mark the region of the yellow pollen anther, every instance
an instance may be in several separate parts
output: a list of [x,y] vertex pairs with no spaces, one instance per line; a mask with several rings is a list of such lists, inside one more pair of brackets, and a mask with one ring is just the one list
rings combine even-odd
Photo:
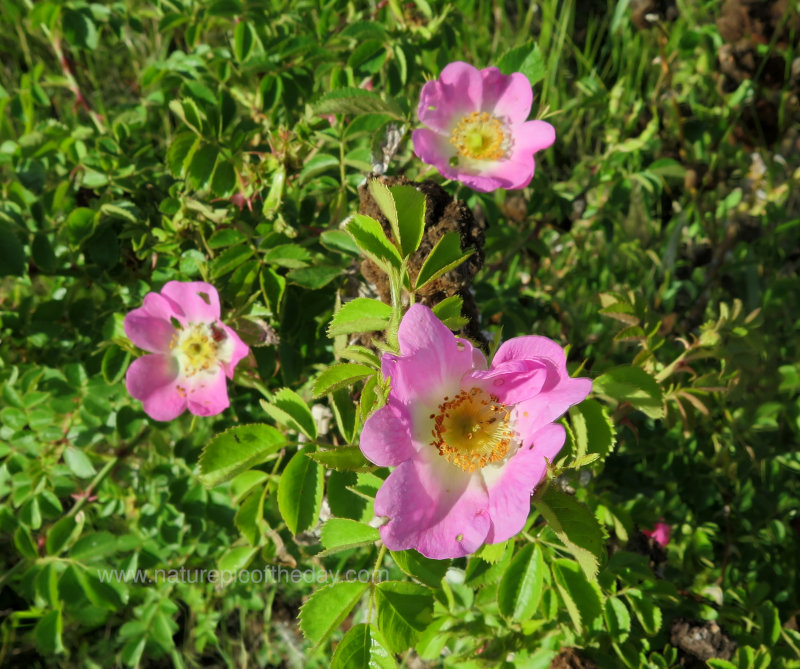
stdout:
[[456,148],[459,155],[464,158],[480,160],[497,160],[506,156],[510,141],[510,136],[504,123],[498,118],[486,112],[474,112],[462,117],[451,133],[450,141]]
[[510,424],[510,408],[500,403],[496,397],[477,387],[467,391],[462,391],[452,398],[445,397],[434,417],[433,439],[432,444],[444,458],[463,470],[471,472],[503,459],[507,454],[515,436]]
[[216,370],[218,364],[228,357],[222,347],[228,348],[227,341],[227,336],[224,331],[215,324],[197,323],[189,323],[178,331],[170,343],[170,348],[175,351],[174,355],[179,359],[183,374],[188,377],[201,372]]

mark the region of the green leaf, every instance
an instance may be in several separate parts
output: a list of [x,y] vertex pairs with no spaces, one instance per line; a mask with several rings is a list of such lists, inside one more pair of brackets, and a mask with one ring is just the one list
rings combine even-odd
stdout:
[[73,446],[67,446],[63,454],[65,462],[72,472],[79,478],[90,478],[96,474],[96,471],[87,455],[79,449]]
[[261,401],[262,408],[277,422],[305,435],[313,441],[317,438],[317,430],[311,411],[306,403],[299,395],[289,388],[282,388],[275,393],[269,402]]
[[23,246],[16,234],[2,221],[0,221],[0,276],[17,275],[21,275],[25,272],[26,266],[26,254]]
[[595,380],[593,384],[593,390],[598,394],[609,398],[619,403],[629,403],[650,417],[655,419],[664,418],[663,394],[660,386],[653,377],[639,367],[629,366],[621,366],[608,371]]
[[320,265],[312,267],[295,269],[288,272],[286,276],[287,280],[310,290],[315,290],[323,287],[342,274],[343,271],[341,267]]
[[392,312],[392,307],[376,299],[358,297],[348,302],[344,303],[334,315],[328,329],[328,336],[333,337],[339,335],[382,330],[388,326]]
[[604,615],[607,627],[612,637],[621,643],[625,641],[630,633],[631,625],[630,615],[626,606],[619,598],[612,596],[605,600]]
[[604,534],[598,522],[590,510],[573,497],[560,491],[551,485],[542,497],[535,501],[535,504],[559,539],[575,557],[589,579],[595,580],[599,563],[604,551]]
[[384,216],[389,222],[395,239],[403,257],[407,257],[417,250],[423,236],[426,204],[425,195],[412,186],[402,185],[388,187],[376,178],[369,182],[369,190]]
[[313,459],[328,468],[340,471],[345,471],[366,472],[371,471],[375,468],[363,455],[360,449],[356,446],[344,446],[328,450],[317,451],[307,454]]
[[248,546],[238,546],[230,549],[222,555],[217,564],[217,567],[220,572],[231,572],[236,573],[247,568],[253,558],[258,551],[258,547]]
[[47,612],[39,621],[34,628],[34,639],[37,650],[44,656],[50,656],[64,652],[62,640],[63,624],[61,608]]
[[545,566],[541,548],[536,544],[526,544],[514,557],[500,582],[497,593],[497,601],[500,612],[503,616],[515,621],[523,621],[532,617],[538,608],[541,599]]
[[515,72],[519,72],[526,75],[532,87],[546,76],[546,63],[538,44],[530,40],[525,44],[514,48],[506,52],[499,60],[497,66],[503,74],[509,75]]
[[399,270],[403,261],[397,249],[387,238],[379,222],[370,217],[359,214],[354,214],[351,220],[347,223],[346,228],[358,246],[365,255],[387,272],[391,266]]
[[338,627],[361,598],[369,584],[356,581],[334,583],[336,584],[317,590],[300,609],[299,619],[300,627],[304,635],[316,647],[329,637]]
[[217,160],[211,183],[211,191],[216,197],[223,198],[230,197],[235,191],[237,184],[237,176],[234,166],[220,156]]
[[332,365],[323,371],[317,378],[313,386],[313,396],[318,397],[322,396],[344,387],[352,385],[359,380],[375,374],[375,370],[365,365],[357,363],[341,363]]
[[415,291],[421,290],[428,284],[460,264],[475,252],[471,248],[468,252],[462,253],[461,249],[460,236],[457,232],[449,231],[439,240],[425,260],[416,279]]
[[[479,552],[470,558],[465,571],[466,584],[472,587],[480,587],[495,584],[501,579],[512,559],[514,551],[514,541],[507,541],[498,544],[484,545]],[[498,549],[502,551],[498,554]]]
[[244,242],[247,240],[246,236],[241,232],[234,228],[226,228],[215,231],[207,241],[208,248],[215,249],[223,248]]
[[314,111],[319,115],[342,114],[350,114],[355,115],[377,113],[383,113],[388,114],[398,119],[404,119],[403,112],[393,100],[385,101],[376,93],[359,88],[349,87],[336,89],[325,94],[314,104]]
[[424,193],[409,185],[396,185],[390,188],[395,203],[398,220],[399,238],[403,256],[409,256],[417,250],[423,237],[426,211],[426,198]]
[[117,548],[117,537],[109,532],[101,531],[85,535],[76,542],[71,549],[69,555],[71,559],[80,562],[87,563],[99,560],[115,552]]
[[209,144],[205,144],[198,150],[196,150],[191,159],[188,175],[188,180],[191,187],[197,190],[202,190],[206,188],[212,175],[219,151],[216,146]]
[[200,481],[207,487],[213,487],[231,479],[238,474],[263,462],[270,455],[281,449],[286,443],[285,436],[273,427],[265,424],[251,424],[232,428],[215,436],[204,449],[199,459],[200,471]]
[[280,479],[278,489],[278,508],[289,530],[296,535],[310,528],[317,522],[322,504],[324,477],[322,467],[306,455],[314,446],[308,445],[294,455],[287,465]]
[[77,537],[83,528],[84,516],[82,511],[74,516],[65,516],[55,523],[47,532],[46,545],[47,555],[56,556],[69,545],[70,541]]
[[338,644],[331,660],[331,669],[393,669],[397,666],[387,646],[385,640],[381,638],[380,633],[371,625],[361,623],[352,627]]
[[101,370],[103,377],[107,384],[113,385],[119,382],[127,369],[130,358],[130,353],[120,348],[119,346],[112,344],[106,350],[103,356],[101,364]]
[[23,525],[19,525],[14,532],[14,544],[21,555],[29,559],[34,560],[38,558],[38,548],[31,535],[30,531]]
[[[356,407],[350,392],[348,388],[341,388],[328,395],[328,399],[329,405],[333,411],[336,421],[338,430],[347,444],[351,444],[355,438],[357,414]],[[376,378],[373,376],[365,382],[365,387],[372,380]]]
[[647,635],[651,636],[657,634],[662,625],[662,611],[655,605],[651,596],[647,595],[637,588],[631,588],[625,592],[627,600]]
[[554,579],[577,633],[582,635],[584,626],[590,627],[592,623],[602,612],[602,594],[598,585],[588,580],[580,565],[570,559],[557,559],[552,563],[553,575]]
[[468,323],[470,320],[462,315],[463,300],[461,296],[457,295],[453,295],[443,300],[432,308],[433,312],[442,323],[451,330],[458,330]]
[[245,61],[250,54],[255,40],[254,31],[248,20],[244,19],[239,21],[236,25],[234,31],[234,51],[237,61],[241,62]]
[[196,135],[192,132],[185,131],[176,135],[169,147],[166,158],[166,164],[170,172],[174,177],[178,178],[182,177],[186,168],[188,159],[195,145],[196,139]]
[[570,409],[570,417],[575,438],[575,454],[576,460],[588,454],[597,454],[601,457],[605,457],[610,454],[613,449],[615,441],[615,436],[612,422],[605,407],[594,400],[588,399]]
[[378,584],[375,590],[375,600],[378,617],[378,627],[385,637],[389,647],[393,652],[400,653],[414,645],[418,636],[431,621],[433,608],[433,595],[430,589],[410,582],[387,581]]
[[439,587],[444,576],[451,563],[451,560],[436,560],[425,557],[413,549],[399,551],[391,551],[391,555],[400,569],[407,574],[424,584],[435,588]]
[[326,550],[316,556],[320,557],[364,545],[370,544],[380,539],[380,535],[378,530],[354,520],[341,518],[332,518],[323,525],[321,532],[321,541]]
[[253,250],[248,246],[243,244],[228,248],[213,260],[210,266],[210,278],[215,279],[231,272],[253,255]]

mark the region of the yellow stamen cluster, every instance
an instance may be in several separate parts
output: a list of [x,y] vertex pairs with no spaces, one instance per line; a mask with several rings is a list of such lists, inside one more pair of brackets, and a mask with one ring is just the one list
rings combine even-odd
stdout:
[[170,344],[180,362],[182,374],[187,377],[192,376],[201,372],[215,371],[222,358],[220,348],[227,338],[226,332],[214,324],[196,323],[191,323],[176,332]]
[[467,391],[461,391],[452,398],[446,397],[438,407],[438,413],[429,416],[434,420],[432,445],[436,447],[440,455],[463,470],[471,472],[503,459],[507,454],[514,439],[514,434],[510,424],[510,408],[500,403],[496,397],[477,387]]
[[506,156],[509,147],[510,137],[504,123],[498,118],[486,112],[479,112],[475,111],[461,118],[451,133],[450,141],[456,148],[459,155],[465,158],[479,160],[498,160]]

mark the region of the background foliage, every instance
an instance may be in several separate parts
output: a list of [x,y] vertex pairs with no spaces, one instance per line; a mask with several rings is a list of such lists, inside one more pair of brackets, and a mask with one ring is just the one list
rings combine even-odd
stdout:
[[[380,3],[133,0],[105,3],[2,0],[0,88],[0,458],[2,662],[3,666],[329,666],[547,667],[563,648],[576,647],[587,666],[667,667],[704,660],[680,635],[686,620],[714,640],[714,667],[788,667],[800,664],[797,556],[800,545],[800,361],[797,2],[777,2],[773,18],[750,18],[738,3],[521,2]],[[520,193],[479,194],[447,184],[486,223],[485,263],[472,284],[485,331],[504,338],[537,332],[571,345],[569,360],[596,380],[594,396],[568,416],[570,439],[551,484],[535,498],[527,528],[516,540],[451,563],[378,550],[370,501],[387,471],[366,469],[355,448],[360,424],[380,397],[372,356],[346,350],[347,317],[329,323],[341,299],[359,290],[359,247],[340,225],[358,206],[357,188],[376,165],[413,179],[439,178],[413,157],[408,139],[420,86],[453,59],[525,72],[535,87],[535,114],[556,125],[558,141],[539,158],[533,185]],[[122,333],[122,317],[149,292],[172,280],[209,280],[221,290],[225,319],[247,337],[254,354],[231,390],[232,408],[215,418],[151,422],[125,391],[123,374],[136,352]],[[250,584],[101,582],[102,570],[257,568],[276,564],[329,569],[386,569],[391,578],[380,583]],[[234,425],[261,446],[260,464],[224,484],[218,469],[197,462],[210,441],[224,451]],[[640,531],[663,519],[673,530],[664,552]],[[383,327],[388,315],[372,304],[370,315]],[[328,367],[337,359],[360,367]]]

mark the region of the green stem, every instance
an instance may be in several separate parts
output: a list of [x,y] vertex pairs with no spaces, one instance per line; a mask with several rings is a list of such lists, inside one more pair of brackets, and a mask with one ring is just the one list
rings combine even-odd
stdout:
[[85,491],[84,495],[78,499],[77,503],[73,506],[67,514],[66,517],[74,516],[82,507],[87,499],[104,478],[118,462],[118,457],[114,455],[95,476]]

